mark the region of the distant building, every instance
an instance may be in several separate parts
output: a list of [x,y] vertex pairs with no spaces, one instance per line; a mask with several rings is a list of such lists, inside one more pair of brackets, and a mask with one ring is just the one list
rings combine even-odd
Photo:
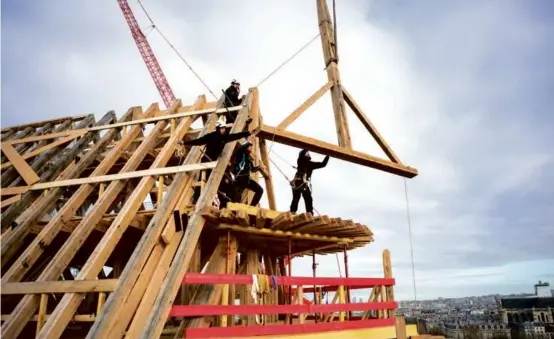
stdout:
[[539,283],[534,285],[535,293],[536,296],[542,298],[550,298],[554,295],[552,295],[552,291],[548,282],[543,282],[539,281]]
[[445,333],[447,338],[461,339],[476,338],[490,339],[502,337],[505,338],[511,338],[511,331],[505,324],[499,323],[495,323],[465,324],[455,323],[453,324],[445,324]]

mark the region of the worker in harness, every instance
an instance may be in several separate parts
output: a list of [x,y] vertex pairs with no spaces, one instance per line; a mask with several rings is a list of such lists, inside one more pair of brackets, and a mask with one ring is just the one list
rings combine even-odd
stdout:
[[236,201],[237,191],[235,183],[235,177],[232,171],[232,166],[230,162],[226,169],[218,190],[219,208],[221,209],[226,208],[228,203]]
[[297,161],[297,171],[291,183],[293,194],[290,210],[292,213],[296,213],[301,195],[304,200],[307,213],[313,214],[313,204],[311,182],[311,177],[313,170],[325,167],[329,160],[329,156],[326,156],[322,162],[316,162],[312,161],[309,151],[304,149],[305,150],[300,151]]
[[[249,137],[252,133],[248,131],[237,133],[228,133],[226,130],[225,122],[221,120],[217,120],[214,132],[208,133],[201,137],[193,140],[189,140],[184,142],[185,145],[197,146],[200,145],[206,145],[201,161],[202,163],[216,161],[221,154],[225,145],[230,142]],[[193,201],[196,202],[200,195],[200,187],[196,187],[193,197]],[[206,169],[206,180],[208,179],[211,173],[211,169]],[[257,131],[253,132],[257,134]]]
[[[239,98],[240,92],[240,83],[234,79],[233,79],[230,86],[225,90],[225,107],[229,108],[232,107],[241,105],[244,101],[245,95]],[[234,123],[238,114],[238,111],[228,111],[225,115],[227,123]]]
[[253,148],[253,144],[251,140],[247,140],[238,148],[236,152],[234,168],[236,191],[237,194],[235,202],[240,202],[242,192],[246,189],[250,190],[254,192],[254,196],[250,204],[251,206],[257,206],[263,194],[263,188],[255,181],[251,177],[251,173],[263,170],[263,166],[254,166],[251,155]]

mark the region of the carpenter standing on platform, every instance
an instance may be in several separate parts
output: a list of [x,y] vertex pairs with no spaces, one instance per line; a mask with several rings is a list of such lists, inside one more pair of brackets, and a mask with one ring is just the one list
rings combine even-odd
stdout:
[[261,166],[255,167],[252,160],[251,153],[253,148],[253,144],[249,139],[237,149],[234,167],[236,190],[236,202],[240,202],[242,192],[246,189],[250,190],[254,192],[254,196],[250,204],[251,206],[257,206],[263,194],[263,189],[256,181],[252,180],[251,175],[252,172],[256,172],[262,169]]
[[315,162],[311,160],[311,156],[308,150],[301,150],[297,162],[297,171],[294,178],[291,182],[293,197],[290,208],[290,212],[294,213],[298,210],[298,206],[301,195],[304,200],[306,208],[306,212],[313,214],[313,204],[311,184],[311,177],[313,170],[325,167],[329,160],[329,156],[326,156],[322,162]]
[[[240,91],[240,84],[237,80],[232,80],[231,84],[225,91],[225,107],[231,107],[238,106],[242,104],[245,97],[244,95],[239,99]],[[226,119],[227,123],[234,123],[238,114],[238,111],[226,112]]]
[[[219,120],[216,123],[215,131],[193,140],[185,141],[184,144],[193,146],[202,145],[206,145],[204,153],[201,159],[201,163],[216,161],[221,154],[226,143],[238,140],[242,138],[246,138],[252,134],[248,131],[237,133],[227,133],[225,123]],[[200,187],[196,187],[193,197],[193,201],[197,201],[200,195]],[[208,179],[211,173],[211,169],[206,169],[206,180]]]

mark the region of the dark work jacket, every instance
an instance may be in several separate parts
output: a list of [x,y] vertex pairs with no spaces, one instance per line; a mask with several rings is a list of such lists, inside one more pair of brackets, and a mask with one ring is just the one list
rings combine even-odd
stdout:
[[329,156],[326,156],[322,162],[316,162],[312,161],[306,157],[303,156],[298,158],[297,163],[297,171],[295,175],[295,180],[302,180],[305,174],[305,180],[310,181],[313,170],[316,169],[322,168],[326,166],[329,160]]
[[259,168],[254,166],[251,155],[246,151],[249,145],[241,145],[237,150],[235,156],[234,168],[233,171],[235,175],[240,176],[249,175],[250,173],[258,170]]
[[[239,98],[239,91],[232,86],[231,86],[225,90],[225,107],[231,107],[238,106],[242,104],[242,99]],[[232,123],[235,121],[238,114],[238,111],[234,111],[230,112],[226,112],[225,114],[227,123]]]
[[202,162],[216,161],[221,154],[226,143],[238,140],[242,138],[246,138],[251,134],[248,131],[234,134],[228,133],[222,134],[217,131],[214,131],[194,140],[186,141],[185,144],[190,145],[206,145],[205,154],[202,158]]

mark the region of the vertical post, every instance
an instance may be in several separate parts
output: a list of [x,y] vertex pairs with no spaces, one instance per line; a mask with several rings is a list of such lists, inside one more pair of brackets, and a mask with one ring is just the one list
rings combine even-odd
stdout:
[[[312,265],[313,277],[316,278],[316,269],[317,265],[316,263],[316,259],[315,254],[316,256],[315,248],[312,252]],[[314,283],[313,287],[314,299],[314,304],[318,304],[318,299],[315,282]],[[318,323],[318,313],[315,313],[314,316],[315,319],[315,323]]]
[[[230,230],[228,230],[227,233],[227,240],[226,255],[225,270],[225,274],[230,274],[229,265],[230,267]],[[221,305],[228,305],[229,301],[229,284],[224,284],[222,290],[221,301]],[[220,316],[220,326],[223,327],[227,327],[228,315],[224,315]]]
[[[383,263],[384,278],[392,278],[392,267],[390,255],[390,251],[386,248],[382,253]],[[385,301],[394,301],[394,293],[393,286],[388,286],[384,288],[386,296],[382,296]],[[387,313],[387,318],[395,318],[395,310],[389,310],[385,312]]]
[[324,60],[328,78],[333,84],[330,90],[334,114],[338,140],[340,146],[351,149],[351,141],[346,113],[346,109],[340,82],[340,75],[338,67],[338,60],[332,24],[327,5],[325,0],[316,0],[320,34],[322,44]]
[[[346,244],[343,249],[344,257],[345,273],[345,277],[348,278],[349,278],[348,262],[348,257],[347,253]],[[346,291],[346,299],[347,303],[350,303],[351,302],[350,295],[350,290],[348,286],[345,287]],[[351,319],[352,315],[352,313],[350,310],[348,313],[348,319]]]
[[[337,301],[341,304],[344,304],[345,302],[345,298],[344,285],[340,285],[339,287],[338,285],[338,297],[339,301]],[[344,322],[345,318],[345,313],[344,311],[340,311],[339,314],[339,320],[340,322]]]
[[259,139],[260,147],[260,154],[261,160],[266,169],[266,175],[268,176],[263,179],[265,180],[266,192],[268,201],[269,209],[273,210],[277,210],[276,202],[275,193],[272,180],[271,169],[270,171],[269,154],[267,148],[266,139]]

